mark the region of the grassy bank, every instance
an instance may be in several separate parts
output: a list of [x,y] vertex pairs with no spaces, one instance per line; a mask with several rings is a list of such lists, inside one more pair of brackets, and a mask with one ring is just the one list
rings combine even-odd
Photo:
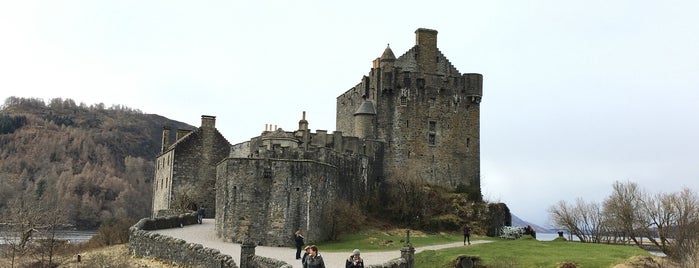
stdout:
[[496,240],[492,243],[488,243],[447,249],[437,251],[429,250],[416,254],[415,268],[454,267],[454,262],[458,256],[479,256],[480,264],[484,264],[490,267],[560,267],[566,263],[571,263],[579,267],[613,267],[618,264],[628,262],[632,256],[651,256],[648,252],[633,246],[623,246],[560,241],[539,241],[531,239],[507,240]]

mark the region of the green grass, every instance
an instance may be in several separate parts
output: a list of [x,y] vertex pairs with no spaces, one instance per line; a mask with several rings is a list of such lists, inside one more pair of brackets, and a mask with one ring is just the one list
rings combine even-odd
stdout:
[[[479,240],[487,240],[492,242],[439,250],[428,250],[415,255],[415,268],[454,267],[454,261],[460,256],[464,255],[481,257],[480,264],[484,264],[490,267],[558,267],[563,263],[570,262],[575,264],[579,267],[610,267],[623,262],[634,256],[642,255],[646,256],[651,254],[634,246],[621,246],[560,241],[538,241],[528,236],[515,240],[503,240],[499,238],[481,237],[472,237],[472,241]],[[405,243],[405,233],[403,229],[394,231],[370,231],[358,234],[344,235],[340,237],[340,241],[318,243],[319,248],[323,251],[332,252],[349,252],[356,247],[364,251],[386,251],[399,250]],[[419,232],[412,232],[410,241],[414,248],[431,245],[445,244],[464,241],[462,235],[455,233],[426,234]]]
[[502,240],[489,243],[440,250],[436,251],[432,250],[426,251],[416,254],[415,259],[415,268],[454,267],[454,262],[458,257],[463,255],[480,257],[480,263],[493,267],[557,267],[566,262],[574,263],[578,267],[611,267],[626,260],[633,256],[650,254],[645,251],[636,247],[560,241],[539,241],[532,239],[521,239],[517,240]]
[[[318,244],[319,248],[324,251],[333,252],[343,252],[350,251],[355,248],[359,248],[363,251],[382,251],[399,250],[405,243],[405,230],[396,230],[394,231],[373,231],[366,233],[342,235],[338,241],[323,242]],[[432,245],[444,244],[463,241],[463,236],[459,234],[452,234],[444,233],[427,235],[419,231],[411,232],[410,242],[414,247],[418,247]]]

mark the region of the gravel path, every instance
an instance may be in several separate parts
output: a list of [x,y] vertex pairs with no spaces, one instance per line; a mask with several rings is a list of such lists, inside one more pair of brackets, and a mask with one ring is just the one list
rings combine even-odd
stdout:
[[[157,230],[152,232],[173,237],[182,239],[190,243],[202,244],[205,247],[217,249],[223,254],[231,255],[238,265],[240,262],[240,244],[225,242],[216,236],[214,219],[204,219],[203,224],[198,224],[186,226],[182,228],[177,228]],[[302,267],[300,260],[295,260],[295,248],[257,246],[255,249],[257,255],[281,260],[300,268]],[[400,257],[400,250],[392,250],[394,251],[376,252],[362,252],[361,254],[365,261],[365,265],[380,264],[396,258]],[[321,247],[319,250],[324,259],[327,268],[340,267],[344,267],[344,262],[351,252],[324,252]],[[456,243],[428,246],[416,248],[416,253],[426,250],[434,250],[455,247],[465,247],[461,241]],[[485,243],[490,241],[476,240],[471,244]]]

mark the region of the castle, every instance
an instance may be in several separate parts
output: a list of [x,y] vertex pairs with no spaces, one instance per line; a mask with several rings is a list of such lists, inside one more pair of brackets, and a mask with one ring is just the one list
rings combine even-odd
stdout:
[[200,206],[206,208],[208,217],[215,217],[217,234],[226,241],[251,240],[263,245],[290,245],[290,234],[300,229],[309,241],[322,241],[328,234],[329,207],[336,202],[362,203],[382,194],[382,188],[393,180],[410,179],[450,189],[466,188],[480,197],[480,105],[482,94],[482,75],[473,73],[461,74],[437,48],[437,31],[421,28],[416,30],[416,45],[397,58],[389,46],[374,61],[371,69],[358,84],[337,97],[336,124],[337,130],[331,133],[323,130],[311,131],[304,112],[295,131],[287,131],[269,126],[260,135],[242,143],[231,145],[215,127],[215,116],[202,116],[202,126],[192,131],[178,130],[172,143],[170,129],[164,127],[162,152],[157,156],[152,209],[154,216],[164,215],[176,208],[193,209]]

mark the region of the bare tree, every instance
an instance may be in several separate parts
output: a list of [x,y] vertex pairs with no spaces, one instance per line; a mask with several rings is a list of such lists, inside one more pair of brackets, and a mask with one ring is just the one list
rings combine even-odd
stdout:
[[10,201],[8,207],[3,214],[6,222],[6,226],[2,232],[2,237],[7,243],[6,254],[11,260],[11,266],[15,267],[19,262],[29,251],[29,244],[32,239],[40,220],[40,216],[37,205],[34,199],[21,192],[19,195]]
[[638,238],[642,234],[638,231],[648,226],[648,223],[644,221],[645,217],[640,214],[640,208],[645,193],[639,188],[637,184],[632,182],[622,183],[617,181],[613,185],[613,192],[603,203],[604,211],[611,229],[624,239],[628,239],[640,247],[642,242]]
[[571,234],[575,236],[582,242],[594,242],[598,243],[601,241],[606,221],[602,211],[600,205],[596,203],[587,203],[581,198],[577,198],[575,205],[569,205],[564,201],[560,201],[549,209],[550,217],[555,224],[568,230]]

